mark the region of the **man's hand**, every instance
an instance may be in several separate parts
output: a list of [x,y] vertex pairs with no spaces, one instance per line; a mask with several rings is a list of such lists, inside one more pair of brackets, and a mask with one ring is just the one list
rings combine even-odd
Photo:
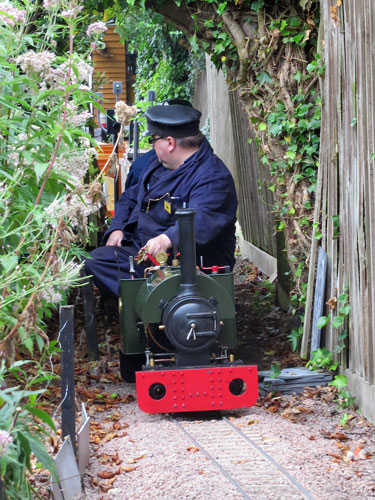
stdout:
[[121,246],[121,242],[124,236],[123,232],[120,230],[114,230],[110,235],[107,241],[106,246]]
[[161,251],[166,252],[168,248],[172,247],[172,243],[168,236],[164,234],[162,234],[158,236],[149,240],[146,244],[141,250],[143,250],[147,251],[150,255],[155,256],[157,252]]

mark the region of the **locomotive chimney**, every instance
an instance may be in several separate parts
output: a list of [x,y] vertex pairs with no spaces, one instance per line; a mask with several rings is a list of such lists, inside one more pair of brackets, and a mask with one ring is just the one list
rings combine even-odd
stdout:
[[182,208],[175,211],[178,222],[179,230],[179,247],[181,255],[180,259],[181,271],[181,283],[179,295],[191,295],[197,293],[196,259],[195,235],[194,224],[194,218],[196,213],[195,209]]

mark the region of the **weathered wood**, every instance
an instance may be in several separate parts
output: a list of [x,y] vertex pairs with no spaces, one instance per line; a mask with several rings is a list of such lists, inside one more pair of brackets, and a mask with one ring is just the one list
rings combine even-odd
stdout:
[[270,180],[267,170],[260,165],[255,141],[249,143],[248,138],[254,134],[249,129],[249,121],[246,113],[242,110],[238,93],[234,91],[229,94],[233,133],[235,146],[237,181],[236,185],[239,203],[239,220],[245,240],[272,256],[277,257],[276,240],[274,236],[274,220],[272,212],[273,196],[267,186]]
[[241,252],[241,256],[248,259],[252,262],[256,263],[256,265],[262,272],[268,276],[271,276],[277,273],[277,259],[265,252],[243,238],[241,227],[237,223],[236,231],[238,238]]
[[318,262],[314,301],[313,320],[311,340],[311,347],[310,351],[312,353],[320,347],[321,334],[321,330],[317,326],[319,318],[322,316],[324,303],[325,293],[326,280],[327,262],[327,255],[325,251],[319,246],[318,253]]
[[1,478],[0,479],[0,500],[5,500],[5,495],[4,484]]
[[[83,304],[84,322],[85,329],[86,333],[86,338],[88,357],[89,360],[95,360],[99,359],[99,352],[98,348],[96,324],[95,313],[95,305],[92,280],[86,277],[81,288],[81,292]],[[81,277],[85,277],[85,273],[83,269],[81,271]]]
[[[373,393],[375,378],[375,166],[374,162],[375,144],[375,3],[370,0],[345,1],[339,5],[335,0],[321,1],[322,34],[325,68],[325,76],[321,83],[323,101],[319,181],[317,187],[315,213],[319,213],[318,221],[321,226],[322,237],[320,243],[328,255],[327,284],[327,298],[337,297],[344,292],[348,293],[351,307],[349,323],[349,352],[344,351],[337,357],[342,369],[347,369],[345,373],[351,374],[351,386],[358,394],[366,414],[375,419],[375,402],[365,403],[363,395]],[[306,352],[312,303],[312,289],[314,282],[314,254],[316,246],[313,241],[312,249],[302,352]],[[334,351],[341,330],[328,325],[326,329],[325,346]],[[340,221],[339,235],[335,234],[336,229],[333,218],[338,216]],[[333,318],[340,312],[339,303],[337,308],[331,312]]]
[[62,437],[69,435],[74,449],[75,449],[75,392],[74,369],[74,306],[60,306],[60,325],[59,340],[62,351],[61,356],[61,409],[62,431]]

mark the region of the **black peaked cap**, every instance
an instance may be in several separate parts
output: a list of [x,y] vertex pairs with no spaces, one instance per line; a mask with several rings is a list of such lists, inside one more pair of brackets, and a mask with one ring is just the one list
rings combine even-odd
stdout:
[[160,105],[154,106],[145,111],[145,115],[147,119],[148,127],[147,135],[152,135],[169,136],[177,138],[192,136],[199,134],[199,121],[201,116],[201,112],[192,107],[178,104],[174,104],[172,105]]

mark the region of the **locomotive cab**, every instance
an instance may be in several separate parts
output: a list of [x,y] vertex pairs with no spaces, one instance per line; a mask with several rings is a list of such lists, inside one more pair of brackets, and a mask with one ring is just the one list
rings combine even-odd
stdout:
[[136,379],[138,404],[143,411],[154,413],[236,408],[253,405],[257,398],[257,370],[255,366],[247,366],[235,361],[230,351],[236,347],[236,336],[233,275],[229,268],[213,268],[210,276],[196,269],[195,254],[194,221],[195,210],[179,208],[176,212],[179,228],[180,252],[180,264],[171,266],[164,265],[149,269],[144,279],[121,279],[121,333],[120,368],[123,379],[132,383]]

